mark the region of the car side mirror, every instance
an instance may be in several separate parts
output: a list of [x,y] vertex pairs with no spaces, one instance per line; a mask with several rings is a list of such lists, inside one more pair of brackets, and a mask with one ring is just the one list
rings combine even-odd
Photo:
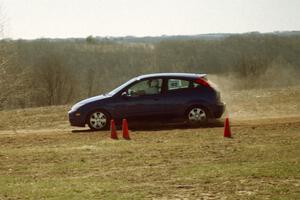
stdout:
[[128,95],[126,91],[124,91],[123,93],[122,91],[121,97],[126,98],[128,97]]

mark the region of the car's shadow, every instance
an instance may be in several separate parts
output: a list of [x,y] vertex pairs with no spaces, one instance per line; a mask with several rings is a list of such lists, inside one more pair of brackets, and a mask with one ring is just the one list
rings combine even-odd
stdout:
[[[224,121],[221,119],[217,119],[215,120],[209,120],[209,122],[205,124],[201,125],[193,126],[188,125],[185,123],[152,123],[154,122],[148,123],[145,122],[141,123],[133,123],[129,124],[129,129],[134,132],[135,131],[160,131],[165,130],[184,129],[191,129],[206,128],[223,127],[224,125]],[[73,133],[81,133],[88,132],[86,133],[100,132],[104,132],[102,131],[95,131],[88,129],[82,129],[80,130],[72,130]],[[117,130],[121,130],[122,129],[121,126],[117,126]]]
[[95,131],[88,129],[82,129],[78,130],[73,130],[70,132],[75,133],[80,133],[89,132],[90,133],[94,132],[98,132],[100,131]]
[[130,128],[130,130],[135,131],[160,131],[164,130],[183,129],[193,129],[206,128],[223,127],[224,125],[224,124],[223,120],[210,120],[208,123],[200,125],[195,126],[191,126],[185,123],[159,123],[155,124],[151,123],[152,124],[147,123],[139,124],[133,124]]

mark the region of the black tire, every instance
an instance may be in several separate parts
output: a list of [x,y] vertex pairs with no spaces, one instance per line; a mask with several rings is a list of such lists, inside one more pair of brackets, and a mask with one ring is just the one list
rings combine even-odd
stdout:
[[208,123],[209,113],[205,107],[198,105],[194,105],[189,108],[186,113],[186,118],[188,125],[193,126],[195,126],[204,125]]
[[110,115],[106,112],[102,110],[95,110],[88,115],[87,122],[86,122],[91,130],[97,131],[102,130],[108,130],[110,126]]

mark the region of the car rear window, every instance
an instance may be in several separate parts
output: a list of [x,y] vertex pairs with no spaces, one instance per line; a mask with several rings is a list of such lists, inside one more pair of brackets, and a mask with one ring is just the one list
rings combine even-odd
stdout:
[[179,79],[169,79],[168,82],[168,90],[175,90],[189,88],[190,82],[190,81]]

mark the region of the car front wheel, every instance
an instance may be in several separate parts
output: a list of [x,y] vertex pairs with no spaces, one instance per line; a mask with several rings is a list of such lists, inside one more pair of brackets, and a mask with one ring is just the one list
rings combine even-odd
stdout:
[[108,128],[109,127],[110,119],[109,115],[105,112],[101,111],[95,111],[91,113],[88,118],[87,123],[91,130],[103,130]]

